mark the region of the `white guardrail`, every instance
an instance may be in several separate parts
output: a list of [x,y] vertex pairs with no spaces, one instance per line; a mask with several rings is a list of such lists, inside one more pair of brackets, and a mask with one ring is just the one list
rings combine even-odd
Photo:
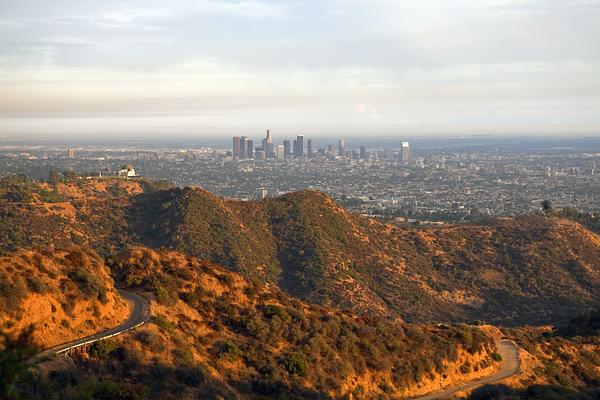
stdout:
[[64,349],[59,350],[55,352],[55,356],[56,355],[62,354],[81,347],[95,343],[99,341],[115,337],[132,330],[138,327],[143,325],[147,322],[150,317],[149,314],[144,321],[137,324],[133,326],[128,328],[109,335],[103,336],[98,338],[75,344]]
[[151,315],[150,308],[150,302],[148,298],[141,294],[129,292],[122,290],[118,290],[123,297],[133,302],[134,307],[130,316],[130,320],[140,313],[139,312],[138,308],[141,307],[142,319],[137,323],[131,326],[128,326],[129,320],[121,324],[122,329],[118,326],[107,330],[106,332],[114,331],[115,332],[105,334],[99,333],[89,336],[87,340],[84,338],[60,345],[54,347],[41,352],[37,356],[53,356],[67,353],[76,349],[90,345],[99,341],[111,338],[133,330],[143,325],[149,320]]

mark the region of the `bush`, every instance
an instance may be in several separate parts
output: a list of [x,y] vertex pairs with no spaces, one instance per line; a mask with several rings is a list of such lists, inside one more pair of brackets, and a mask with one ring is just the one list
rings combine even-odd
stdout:
[[491,357],[494,361],[498,362],[502,361],[503,358],[502,357],[499,353],[495,352],[494,351],[491,355]]
[[140,343],[147,347],[155,353],[163,351],[165,347],[161,340],[160,336],[148,330],[144,330],[139,332],[136,337]]
[[291,318],[284,308],[276,305],[267,305],[264,309],[264,313],[268,318],[272,318],[276,316],[280,318],[283,322],[289,323],[291,320]]
[[194,358],[192,353],[190,349],[186,347],[178,347],[172,350],[173,361],[175,365],[182,366],[191,366],[194,362]]
[[104,303],[107,299],[106,294],[106,290],[100,281],[95,277],[91,275],[89,271],[84,268],[80,267],[73,270],[68,273],[68,277],[76,283],[81,291],[88,297],[95,297]]
[[119,344],[114,340],[108,339],[104,339],[92,344],[89,352],[91,356],[99,358],[106,358],[112,353],[119,348]]
[[159,304],[165,304],[168,302],[169,298],[169,292],[164,286],[158,285],[154,287],[154,293],[156,300]]
[[291,375],[304,376],[308,368],[308,363],[303,355],[299,353],[290,353],[285,356],[283,360],[283,364],[285,368]]
[[46,284],[42,280],[35,276],[31,276],[27,278],[27,286],[36,293],[41,294],[47,292],[48,288]]
[[175,328],[175,324],[167,320],[167,319],[163,314],[159,314],[154,317],[154,323],[161,328],[167,331],[171,331]]
[[25,283],[19,276],[15,277],[15,280],[11,282],[6,275],[0,273],[0,309],[6,312],[12,312],[17,310],[27,293]]
[[226,341],[221,341],[216,344],[218,354],[219,358],[225,358],[231,361],[235,361],[241,354],[241,352],[237,345],[231,341],[225,340]]

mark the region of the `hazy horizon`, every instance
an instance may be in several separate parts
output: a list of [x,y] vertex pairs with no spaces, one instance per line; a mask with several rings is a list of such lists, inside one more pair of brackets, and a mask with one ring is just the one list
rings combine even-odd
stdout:
[[223,137],[234,135],[260,136],[266,128],[286,137],[300,132],[312,137],[407,136],[519,135],[566,137],[599,136],[600,127],[600,47],[596,46],[600,33],[600,0],[513,0],[403,1],[381,0],[366,3],[357,1],[175,0],[170,2],[109,0],[100,2],[22,0],[18,2],[0,1],[0,138],[88,137],[93,138]]

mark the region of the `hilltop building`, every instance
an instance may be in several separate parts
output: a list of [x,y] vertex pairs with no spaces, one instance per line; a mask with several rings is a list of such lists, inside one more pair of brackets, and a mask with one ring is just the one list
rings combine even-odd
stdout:
[[258,188],[257,193],[258,191],[258,197],[259,199],[263,199],[267,197],[268,195],[268,189],[266,188]]
[[130,164],[126,164],[121,167],[121,168],[117,173],[118,177],[123,177],[128,179],[131,178],[136,177],[138,176],[135,171],[134,167]]

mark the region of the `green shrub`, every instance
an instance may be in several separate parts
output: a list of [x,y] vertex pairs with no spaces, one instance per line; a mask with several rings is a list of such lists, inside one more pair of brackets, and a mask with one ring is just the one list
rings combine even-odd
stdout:
[[106,290],[100,281],[95,277],[91,275],[89,271],[82,267],[78,267],[68,273],[68,277],[76,283],[81,291],[85,295],[89,298],[95,297],[104,302],[107,300],[106,294]]
[[163,314],[159,314],[154,317],[154,323],[158,326],[164,330],[169,331],[173,330],[175,328],[175,324],[167,320],[167,319]]
[[497,353],[498,352],[494,352],[491,354],[491,358],[495,361],[498,362],[502,361],[503,358],[502,358],[501,354]]
[[0,274],[0,308],[5,312],[12,312],[16,311],[27,294],[26,286],[24,281],[20,276],[16,276],[13,281],[9,280],[7,276],[3,274]]
[[112,353],[119,348],[119,344],[115,340],[109,339],[104,339],[94,343],[91,347],[89,352],[91,356],[99,358],[106,358]]
[[155,298],[158,303],[163,304],[167,303],[169,299],[169,292],[164,286],[158,285],[154,287],[154,292]]
[[190,349],[186,346],[179,346],[172,350],[173,360],[174,364],[180,366],[191,366],[194,362],[194,358],[192,353]]
[[48,288],[44,281],[43,281],[39,278],[35,276],[31,276],[27,278],[27,286],[36,293],[41,294],[46,293],[48,289]]
[[221,341],[216,344],[218,354],[219,358],[225,358],[231,361],[234,361],[240,357],[241,351],[236,344],[230,341],[226,340],[225,341]]
[[266,306],[265,306],[263,311],[265,315],[269,318],[272,318],[276,316],[280,318],[283,322],[288,323],[291,321],[291,317],[286,311],[284,308],[276,305],[268,305]]
[[304,376],[308,368],[308,363],[303,355],[299,353],[289,353],[284,357],[282,362],[285,368],[291,375]]

